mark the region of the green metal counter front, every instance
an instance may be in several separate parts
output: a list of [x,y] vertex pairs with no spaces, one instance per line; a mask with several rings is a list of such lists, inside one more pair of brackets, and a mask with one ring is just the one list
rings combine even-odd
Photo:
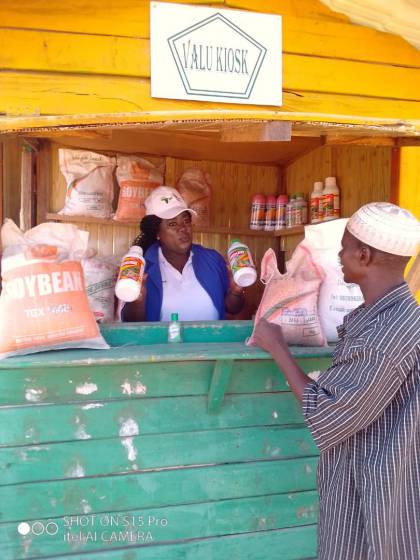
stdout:
[[[317,449],[303,421],[299,405],[273,361],[264,351],[243,344],[252,329],[251,322],[245,321],[186,323],[181,344],[166,344],[167,325],[160,323],[103,326],[102,331],[112,348],[106,351],[82,350],[48,352],[0,361],[0,560],[61,558],[70,553],[72,558],[96,559],[187,560],[286,560],[316,557],[317,494],[316,489]],[[293,353],[306,372],[325,369],[330,363],[331,348],[293,348]]]

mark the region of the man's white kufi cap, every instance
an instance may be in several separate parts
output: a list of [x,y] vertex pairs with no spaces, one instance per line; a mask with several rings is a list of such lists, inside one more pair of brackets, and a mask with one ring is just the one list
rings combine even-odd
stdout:
[[396,205],[385,202],[375,202],[364,205],[352,215],[347,224],[347,228],[350,233],[359,240],[368,245],[377,249],[391,254],[403,256],[412,256],[417,254],[420,241],[420,223],[412,213]]

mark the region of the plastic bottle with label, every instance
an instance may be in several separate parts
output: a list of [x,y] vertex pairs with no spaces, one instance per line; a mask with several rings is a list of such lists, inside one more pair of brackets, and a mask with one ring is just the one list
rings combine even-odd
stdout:
[[265,222],[264,229],[266,231],[272,231],[275,229],[276,219],[276,197],[272,195],[269,195],[266,200]]
[[181,324],[178,319],[178,313],[171,313],[171,320],[168,327],[168,343],[178,343],[182,342]]
[[260,230],[264,229],[265,224],[266,204],[266,197],[261,194],[256,194],[252,199],[251,210],[250,225],[250,229],[255,230]]
[[323,218],[322,207],[322,201],[323,181],[318,181],[314,183],[314,189],[310,196],[310,222],[313,224],[321,222]]
[[294,227],[294,195],[291,195],[289,200],[286,206],[286,228],[290,228]]
[[277,197],[276,206],[276,222],[275,229],[278,230],[282,229],[286,227],[286,210],[288,202],[288,195],[282,194]]
[[327,177],[325,180],[325,187],[322,193],[322,210],[323,220],[326,221],[341,217],[340,216],[340,192],[338,187],[336,183],[336,177]]
[[228,258],[230,267],[232,271],[234,281],[238,286],[247,287],[255,283],[257,276],[257,272],[248,246],[237,239],[232,239],[232,243],[228,249]]
[[297,198],[297,194],[293,195],[292,195],[291,199],[292,205],[292,219],[293,227],[299,226],[302,225],[302,213],[300,204]]
[[308,210],[307,203],[304,196],[304,193],[300,192],[296,194],[296,204],[297,206],[300,210],[300,224],[298,225],[303,225],[307,223],[308,221]]
[[145,265],[142,248],[137,246],[132,246],[122,260],[120,267],[117,281],[115,287],[115,293],[118,299],[125,302],[131,302],[136,300],[140,296]]

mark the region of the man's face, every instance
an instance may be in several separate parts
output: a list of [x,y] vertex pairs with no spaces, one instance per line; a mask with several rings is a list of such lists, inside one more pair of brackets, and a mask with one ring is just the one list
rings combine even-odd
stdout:
[[361,278],[362,268],[360,265],[360,247],[357,241],[346,229],[341,242],[342,248],[339,253],[339,257],[341,264],[345,283],[354,283],[358,284]]

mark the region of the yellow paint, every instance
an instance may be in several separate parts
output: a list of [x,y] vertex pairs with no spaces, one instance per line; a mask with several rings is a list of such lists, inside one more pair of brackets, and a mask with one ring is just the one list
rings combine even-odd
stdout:
[[[282,120],[287,119],[361,124],[368,125],[391,125],[400,130],[420,130],[420,103],[411,101],[385,100],[359,96],[323,94],[310,92],[285,92],[282,108],[227,104],[214,104],[202,102],[155,99],[150,97],[149,80],[134,78],[33,73],[2,72],[0,76],[1,110],[8,114],[8,118],[0,118],[0,130],[33,126],[53,126],[59,124],[140,122],[169,120],[246,118]],[[57,120],[56,115],[70,115]],[[25,118],[13,118],[21,115]]]
[[[150,77],[150,55],[149,40],[141,39],[46,32],[27,30],[3,29],[0,34],[0,67],[4,69],[17,70],[28,70],[127,76]],[[334,45],[333,37],[324,39],[324,49],[318,48],[322,57],[306,56],[314,51],[311,45],[323,43],[308,33],[298,33],[295,29],[291,34],[289,49],[293,52],[299,52],[299,36],[302,40],[300,50],[305,56],[285,53],[283,58],[284,70],[284,89],[363,95],[377,97],[418,100],[420,80],[420,52],[416,59],[412,57],[411,62],[417,64],[419,68],[408,68],[389,64],[360,62],[326,57],[329,45]],[[377,86],[384,83],[388,84],[385,89]],[[349,48],[343,55],[350,55]],[[294,21],[295,27],[299,23]]]
[[[399,191],[399,197],[398,201],[399,205],[410,210],[420,221],[420,147],[402,147],[400,151],[400,168]],[[412,258],[406,271],[407,273],[414,260]],[[417,300],[420,305],[420,290],[417,294]]]
[[314,91],[318,92],[360,95],[392,99],[420,100],[420,70],[379,64],[368,64],[360,62],[294,55],[283,55],[283,86],[285,90]]
[[331,20],[348,21],[348,18],[337,12],[333,11],[321,3],[315,0],[264,0],[263,2],[260,0],[228,0],[224,3],[229,7],[255,11],[263,11],[269,13],[292,15],[302,17],[312,17]]
[[420,52],[399,37],[358,26],[341,22],[329,21],[289,16],[284,16],[283,21],[283,48],[285,52],[323,56],[334,58],[375,62],[381,62],[388,65],[393,64],[401,66],[407,66],[420,67]]
[[150,57],[149,40],[132,38],[44,31],[15,29],[0,29],[0,65],[1,69],[48,71],[68,73],[78,73],[120,75],[131,76],[150,76]]
[[[149,40],[149,2],[145,0],[71,0],[64,2],[60,0],[3,0],[0,4],[0,22],[4,27],[0,32],[0,67],[5,69],[0,75],[0,115],[0,130],[37,126],[54,126],[66,124],[137,122],[188,119],[250,118],[255,119],[281,119],[386,126],[406,132],[420,131],[420,54],[398,38],[349,24],[346,19],[325,7],[317,0],[269,0],[262,2],[255,0],[218,0],[210,3],[226,7],[284,14],[284,103],[281,108],[152,99],[150,93]],[[204,4],[205,0],[194,0],[189,4]]]
[[[69,0],[18,0],[0,0],[0,21],[2,26],[11,28],[38,29],[57,31],[66,31],[74,33],[86,33],[132,37],[149,37],[149,0],[143,0]],[[319,18],[329,21],[347,21],[346,17],[332,11],[316,0],[247,0],[228,1],[218,0],[171,0],[179,3],[194,4],[204,4],[226,8],[233,8],[301,17]]]
[[402,147],[400,151],[399,200],[399,204],[403,207],[408,209],[415,214],[420,221],[420,147]]
[[[55,31],[65,31],[77,33],[90,33],[107,35],[124,36],[147,37],[149,33],[149,0],[18,0],[0,0],[0,21],[2,26],[6,27],[30,29],[39,29]],[[179,3],[190,4],[209,4],[208,0],[165,0]],[[210,0],[212,5],[224,5],[223,0]]]

